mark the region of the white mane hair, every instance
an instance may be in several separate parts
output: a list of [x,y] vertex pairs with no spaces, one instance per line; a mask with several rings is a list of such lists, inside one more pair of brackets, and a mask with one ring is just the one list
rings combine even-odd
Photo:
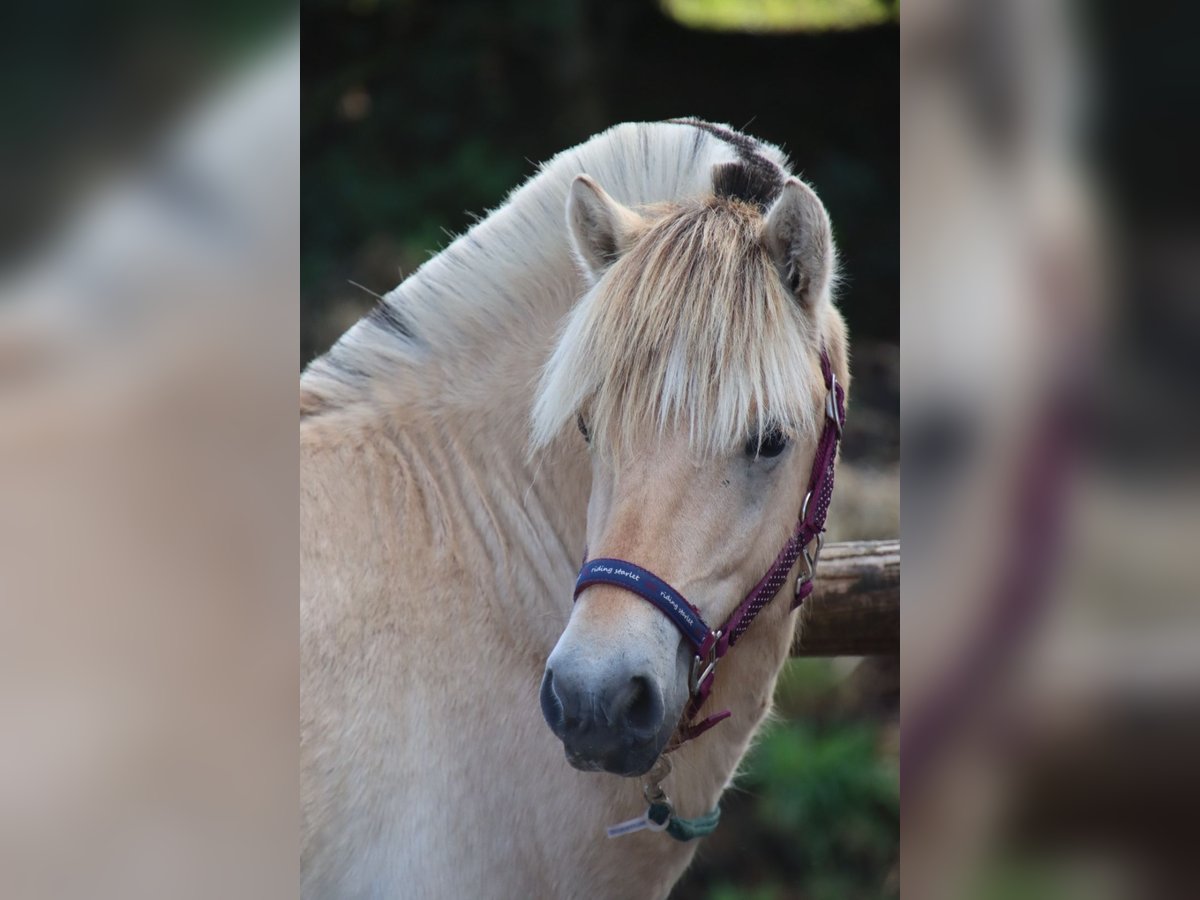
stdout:
[[[620,125],[554,157],[502,204],[384,297],[380,305],[343,335],[331,350],[308,367],[302,379],[302,412],[308,416],[365,403],[390,408],[413,402],[479,409],[505,395],[507,418],[520,411],[535,448],[544,445],[580,412],[585,412],[600,444],[623,440],[643,429],[686,423],[697,450],[711,454],[744,442],[755,428],[779,427],[798,436],[814,433],[814,399],[823,389],[812,359],[813,324],[784,286],[761,240],[766,205],[763,184],[779,186],[790,176],[781,150],[721,126],[695,120]],[[637,244],[593,285],[572,252],[564,212],[571,182],[584,173],[646,221]],[[715,187],[723,176],[735,182],[722,197]]]
[[686,426],[693,449],[703,454],[724,453],[772,427],[798,437],[816,436],[814,410],[823,387],[812,366],[810,323],[794,297],[787,292],[762,237],[765,217],[748,202],[712,197],[644,210],[651,222],[635,244],[575,307],[544,373],[533,414],[535,447],[548,443],[565,423],[582,413],[595,446],[603,449],[628,448],[631,437]]

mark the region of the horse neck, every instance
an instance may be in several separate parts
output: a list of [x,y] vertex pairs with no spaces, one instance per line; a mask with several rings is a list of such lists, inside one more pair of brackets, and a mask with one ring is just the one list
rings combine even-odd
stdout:
[[301,389],[319,395],[318,404],[353,415],[371,431],[406,433],[415,462],[444,487],[439,496],[462,498],[462,540],[478,549],[478,572],[506,572],[523,581],[488,596],[513,595],[519,603],[533,605],[532,613],[545,614],[547,604],[564,602],[582,550],[591,475],[586,450],[573,432],[531,457],[529,451],[530,412],[540,367],[549,355],[560,323],[584,288],[573,263],[563,221],[566,187],[534,181],[508,204],[464,234],[384,298],[385,310],[362,319],[305,372]]

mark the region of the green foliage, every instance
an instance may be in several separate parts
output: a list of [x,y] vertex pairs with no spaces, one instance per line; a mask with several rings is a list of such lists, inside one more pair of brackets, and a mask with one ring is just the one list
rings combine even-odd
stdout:
[[1003,857],[986,862],[975,876],[973,885],[966,890],[967,900],[1069,900],[1109,896],[1113,891],[1104,889],[1103,883],[1095,883],[1098,873],[1092,873],[1092,877],[1083,877],[1058,861],[1058,865],[1042,860]]
[[664,0],[664,8],[680,22],[690,27],[726,30],[761,31],[813,31],[854,28],[893,21],[897,14],[897,4],[888,0]]
[[899,785],[895,766],[879,758],[877,729],[864,722],[819,730],[797,722],[787,722],[771,729],[756,751],[747,786],[761,796],[755,811],[764,828],[776,836],[798,836],[793,851],[802,867],[813,874],[807,883],[813,897],[851,897],[854,878],[843,873],[870,872],[872,881],[859,887],[869,889],[894,854],[899,816]]
[[709,900],[779,900],[780,895],[777,887],[772,886],[744,889],[728,884],[722,884],[713,888],[708,896]]
[[776,708],[787,714],[810,712],[816,708],[835,691],[840,679],[829,660],[821,658],[796,658],[788,661],[783,670],[777,683],[775,695]]

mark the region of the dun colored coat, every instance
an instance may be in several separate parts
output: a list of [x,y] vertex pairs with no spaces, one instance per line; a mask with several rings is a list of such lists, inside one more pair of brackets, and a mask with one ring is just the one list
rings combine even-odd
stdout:
[[[828,217],[812,190],[791,176],[779,150],[718,125],[685,121],[621,125],[555,157],[501,206],[406,280],[307,369],[301,380],[302,890],[304,898],[665,898],[696,849],[650,831],[606,841],[603,828],[644,810],[639,780],[609,773],[620,765],[578,752],[570,764],[538,707],[548,659],[595,679],[636,661],[667,725],[644,744],[652,759],[669,737],[686,697],[687,653],[676,630],[650,604],[610,586],[592,587],[573,605],[572,586],[583,551],[636,561],[674,584],[712,622],[721,622],[771,562],[799,511],[824,406],[819,354],[827,349],[839,383],[848,384],[845,328],[830,299],[835,261]],[[682,815],[698,815],[716,805],[765,715],[792,636],[789,583],[721,666],[710,708],[731,708],[734,717],[671,754],[675,770],[664,786]],[[771,459],[758,452],[767,436],[787,447]]]

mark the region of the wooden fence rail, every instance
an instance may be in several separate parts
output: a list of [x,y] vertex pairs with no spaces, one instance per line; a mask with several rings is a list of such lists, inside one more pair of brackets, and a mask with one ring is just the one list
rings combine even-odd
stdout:
[[891,656],[899,654],[900,544],[896,540],[847,542],[826,545],[820,557],[814,593],[805,600],[798,615],[795,636],[791,650],[791,656]]

